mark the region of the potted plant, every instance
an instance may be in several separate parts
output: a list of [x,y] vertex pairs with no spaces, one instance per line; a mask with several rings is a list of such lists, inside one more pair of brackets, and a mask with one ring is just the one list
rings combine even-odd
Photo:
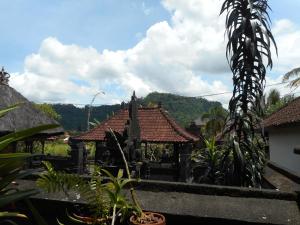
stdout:
[[[128,179],[123,179],[123,171],[119,169],[118,175],[115,177],[109,172],[103,169],[96,167],[89,181],[88,182],[82,177],[76,174],[68,174],[64,172],[56,171],[49,162],[43,162],[47,170],[46,173],[41,174],[40,177],[37,181],[37,186],[45,190],[50,193],[60,191],[64,192],[66,196],[70,196],[69,191],[74,191],[87,202],[88,207],[85,215],[78,215],[73,212],[71,216],[67,211],[67,215],[70,220],[87,224],[110,224],[114,225],[118,217],[122,223],[136,207],[129,203],[122,192],[123,187],[134,180]],[[107,176],[108,182],[103,182],[103,175]]]
[[[115,178],[111,173],[106,170],[95,167],[96,169],[92,175],[90,181],[86,182],[83,178],[76,174],[68,174],[64,172],[55,171],[51,164],[48,162],[43,162],[47,170],[46,173],[41,174],[39,179],[37,181],[37,186],[49,192],[63,191],[69,197],[68,191],[73,190],[80,194],[88,204],[90,213],[88,216],[81,216],[74,214],[70,215],[67,211],[68,216],[72,221],[87,224],[110,224],[114,225],[118,218],[122,222],[131,215],[132,215],[129,220],[131,224],[146,224],[165,225],[165,217],[161,214],[150,212],[143,212],[136,197],[134,189],[132,186],[133,179],[131,177],[127,161],[120,145],[113,131],[110,130],[115,140],[122,155],[123,160],[124,162],[128,179],[123,179],[123,170],[119,170],[118,174]],[[133,203],[130,203],[125,197],[122,192],[125,185],[130,185],[130,193]],[[109,179],[107,183],[103,182],[103,174]],[[60,224],[63,224],[59,221]]]
[[[135,214],[131,216],[129,220],[132,225],[137,225],[141,224],[145,225],[149,224],[154,225],[164,225],[166,224],[166,220],[164,216],[163,215],[158,213],[152,212],[143,211],[140,206],[136,197],[134,188],[131,185],[130,191],[131,197],[136,209],[137,209]],[[127,176],[131,181],[131,175],[130,173],[128,164],[124,153],[113,130],[111,128],[109,129],[115,141],[122,156],[123,162],[124,162],[127,175]]]

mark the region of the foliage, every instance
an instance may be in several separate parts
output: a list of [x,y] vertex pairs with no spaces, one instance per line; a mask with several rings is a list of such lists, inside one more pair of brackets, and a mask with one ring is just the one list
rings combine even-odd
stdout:
[[268,95],[266,100],[268,101],[266,103],[267,105],[268,106],[277,104],[280,100],[280,92],[276,89],[271,89]]
[[54,108],[51,104],[43,103],[41,104],[35,104],[35,107],[39,110],[45,113],[45,114],[51,118],[56,120],[60,120],[61,119],[61,115],[60,115],[56,112]]
[[144,98],[139,100],[141,105],[146,106],[150,104],[153,105],[161,103],[163,108],[168,111],[169,114],[182,126],[189,126],[191,121],[195,120],[201,115],[206,112],[207,112],[212,108],[218,107],[222,107],[221,103],[207,100],[203,98],[191,97],[187,97],[171,94],[154,92],[149,94]]
[[46,142],[45,145],[44,149],[44,153],[47,154],[58,156],[68,156],[68,155],[70,151],[70,146],[68,144],[61,142],[63,141],[58,140],[56,141]]
[[[283,83],[284,82],[290,81],[289,86],[291,87],[295,87],[295,88],[299,87],[300,83],[300,67],[296,68],[295,68],[290,71],[284,75],[283,79]],[[295,79],[290,79],[293,78]]]
[[[60,123],[65,130],[72,131],[85,131],[87,127],[87,122],[88,106],[81,108],[75,106],[71,104],[56,104],[52,105],[56,112],[61,115]],[[120,104],[115,104],[117,105],[111,105],[93,106],[93,110],[91,111],[90,120],[90,121],[94,121],[94,119],[96,119],[101,122],[107,118],[107,115],[111,115],[113,111],[118,111],[120,108]]]
[[97,168],[93,174],[90,181],[86,182],[83,178],[76,174],[70,174],[60,171],[55,171],[51,164],[48,162],[43,162],[46,168],[46,173],[41,174],[37,181],[37,186],[45,190],[50,193],[55,192],[63,191],[67,197],[70,190],[78,192],[83,199],[87,202],[90,210],[95,218],[99,217],[103,218],[107,218],[109,214],[109,205],[107,197],[104,192],[104,188],[102,182],[102,178]]
[[271,90],[267,98],[267,100],[264,111],[265,111],[263,115],[268,116],[274,112],[278,111],[281,108],[285,106],[294,99],[294,96],[292,95],[286,95],[281,98],[280,96],[280,92],[278,90],[275,89]]
[[221,146],[217,145],[214,137],[212,137],[212,138],[204,140],[205,146],[205,148],[194,152],[192,158],[192,159],[195,163],[195,166],[193,168],[194,171],[204,168],[206,169],[202,172],[202,173],[195,177],[194,178],[195,181],[201,183],[219,184],[223,182],[223,178],[224,178],[222,171],[222,166],[223,152]]
[[270,21],[267,10],[269,8],[267,0],[225,0],[222,6],[221,13],[227,12],[226,23],[226,29],[228,40],[226,55],[233,75],[233,95],[229,103],[229,116],[228,127],[225,132],[229,134],[229,142],[228,155],[232,155],[233,159],[232,167],[234,184],[245,186],[260,186],[262,169],[263,153],[264,152],[263,145],[257,144],[261,141],[255,134],[255,126],[260,124],[260,115],[262,115],[262,107],[261,105],[265,83],[266,67],[264,64],[265,61],[268,67],[272,67],[272,61],[270,47],[272,42],[277,50],[273,36],[270,30]]
[[[25,199],[32,195],[36,194],[38,191],[34,189],[24,190],[19,190],[16,188],[10,187],[11,182],[15,180],[23,177],[29,174],[29,172],[20,172],[28,157],[30,157],[30,154],[24,153],[2,153],[0,156],[0,181],[1,179],[0,188],[0,208],[1,208],[17,201]],[[58,126],[56,125],[44,125],[38,127],[25,130],[13,133],[0,137],[0,152],[4,150],[8,145],[16,141],[21,140],[28,137],[40,132],[44,130],[55,128]],[[26,215],[21,214],[17,212],[11,212],[5,211],[0,213],[0,218],[6,218],[6,222],[14,224],[13,220],[7,219],[7,218],[14,217],[18,217],[27,218]],[[4,116],[8,112],[18,107],[19,106],[13,106],[6,109],[0,111],[0,117]]]
[[[49,162],[43,162],[47,170],[45,174],[44,172],[37,181],[37,186],[49,192],[56,192],[63,191],[68,196],[69,191],[72,190],[80,194],[83,199],[87,201],[90,210],[92,214],[93,222],[105,224],[112,220],[117,216],[123,221],[134,208],[126,199],[122,193],[123,187],[134,180],[128,179],[123,179],[123,173],[121,169],[116,177],[107,171],[102,169],[96,168],[91,178],[88,182],[82,177],[76,174],[69,174],[62,172],[55,171]],[[109,180],[107,183],[104,183],[101,174],[107,175]],[[80,220],[80,217],[75,215],[75,219],[73,216],[68,216],[72,219]],[[113,212],[113,215],[110,213]]]
[[93,122],[89,122],[89,123],[92,127],[93,128],[94,128],[101,124],[101,122],[95,118],[94,117],[94,121]]
[[[164,109],[168,111],[173,118],[183,126],[188,126],[190,122],[194,120],[204,113],[208,111],[211,107],[221,106],[220,102],[212,102],[202,98],[190,97],[185,97],[171,94],[167,94],[154,92],[155,93],[151,93],[144,98],[138,99],[138,103],[144,106],[148,106],[152,107],[157,106],[158,103],[161,102]],[[88,107],[83,108],[79,108],[72,105],[54,104],[56,105],[52,105],[56,112],[60,114],[62,117],[60,121],[61,124],[65,130],[82,131],[86,130],[86,126],[87,116]],[[117,112],[121,107],[120,103],[115,105],[111,105],[93,106],[90,118],[92,122],[96,118],[100,122],[104,121],[107,117],[107,115],[112,115],[113,112]]]
[[223,107],[213,107],[215,108],[211,108],[208,112],[203,114],[202,116],[202,120],[207,121],[204,130],[205,128],[205,133],[207,137],[215,137],[220,133],[223,131],[228,113]]

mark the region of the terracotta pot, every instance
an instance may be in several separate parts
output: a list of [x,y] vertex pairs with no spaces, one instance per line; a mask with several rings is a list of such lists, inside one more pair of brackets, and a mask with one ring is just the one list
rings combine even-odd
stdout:
[[164,216],[161,214],[153,212],[143,212],[146,216],[151,218],[152,217],[156,218],[157,221],[143,221],[138,221],[138,218],[134,215],[130,217],[130,224],[133,225],[166,225],[166,221]]

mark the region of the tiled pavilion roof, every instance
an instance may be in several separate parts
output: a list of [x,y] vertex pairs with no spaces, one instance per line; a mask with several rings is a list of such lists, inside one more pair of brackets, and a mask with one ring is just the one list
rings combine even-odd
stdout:
[[[193,142],[199,139],[186,131],[177,124],[162,108],[157,107],[155,108],[138,108],[138,116],[139,124],[141,132],[141,142],[175,142],[179,143],[188,142]],[[75,139],[87,141],[104,141],[105,133],[109,128],[122,134],[124,130],[126,122],[129,118],[129,114],[128,109],[121,109],[118,113],[106,120],[102,122],[99,126],[75,138]]]
[[287,105],[276,112],[275,112],[265,119],[262,124],[265,128],[273,127],[290,124],[300,122],[300,97],[299,97],[295,99]]

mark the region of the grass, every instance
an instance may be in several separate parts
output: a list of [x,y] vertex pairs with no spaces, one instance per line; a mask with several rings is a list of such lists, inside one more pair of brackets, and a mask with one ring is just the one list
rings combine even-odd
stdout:
[[68,144],[58,141],[52,141],[54,142],[49,142],[45,144],[45,147],[44,152],[47,156],[47,154],[58,156],[67,156],[69,155],[70,147]]
[[[69,156],[70,148],[70,146],[62,141],[58,140],[59,141],[47,142],[45,145],[44,153],[47,155],[48,154],[56,156]],[[95,144],[93,143],[86,143],[86,147],[89,151],[88,159],[90,159],[94,158],[95,154]]]

